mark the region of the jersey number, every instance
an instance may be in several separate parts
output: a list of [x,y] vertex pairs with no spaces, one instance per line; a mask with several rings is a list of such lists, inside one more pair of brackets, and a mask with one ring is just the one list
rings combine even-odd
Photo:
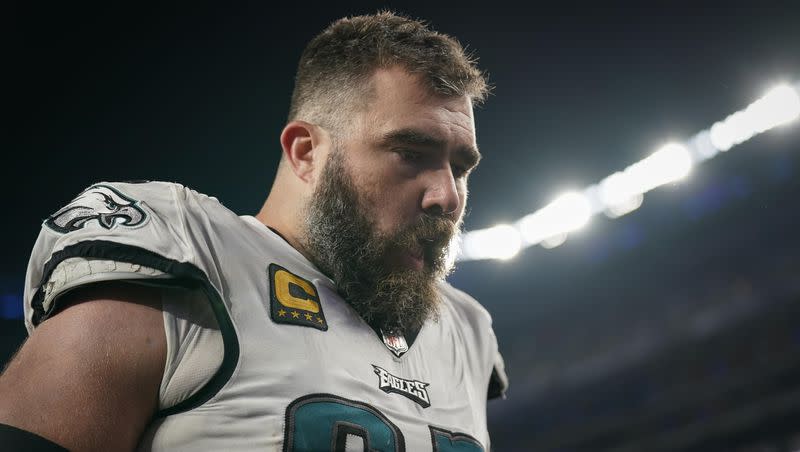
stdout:
[[[345,450],[348,437],[352,441],[359,436],[365,451],[386,452],[405,452],[405,440],[400,430],[382,413],[369,405],[328,394],[313,394],[296,399],[287,407],[287,419],[284,451],[289,452],[332,450],[337,452]],[[483,452],[483,447],[473,438],[468,435],[456,433],[430,426],[431,438],[434,452]]]

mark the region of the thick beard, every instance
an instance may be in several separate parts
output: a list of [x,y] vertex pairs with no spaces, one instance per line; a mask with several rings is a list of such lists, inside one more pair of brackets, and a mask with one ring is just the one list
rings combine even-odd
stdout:
[[[348,173],[341,150],[335,150],[330,156],[322,172],[320,183],[306,209],[305,216],[306,227],[303,244],[315,265],[335,282],[338,292],[369,325],[379,330],[404,332],[418,331],[429,317],[437,321],[440,301],[437,285],[453,268],[447,257],[450,243],[460,225],[460,220],[445,216],[421,215],[416,222],[387,235],[379,234],[363,196],[358,192],[352,176]],[[424,264],[422,270],[399,268],[388,268],[387,259],[391,252],[416,249],[422,245]]]

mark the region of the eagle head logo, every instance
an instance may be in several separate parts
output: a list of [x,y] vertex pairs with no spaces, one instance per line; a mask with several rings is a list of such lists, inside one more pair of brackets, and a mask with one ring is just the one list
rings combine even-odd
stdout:
[[118,225],[130,227],[141,225],[147,218],[145,211],[139,206],[139,202],[124,195],[114,188],[107,185],[95,185],[88,188],[70,203],[53,214],[45,221],[45,225],[54,230],[61,233],[67,233],[83,228],[89,221],[96,220],[104,229],[110,229]]

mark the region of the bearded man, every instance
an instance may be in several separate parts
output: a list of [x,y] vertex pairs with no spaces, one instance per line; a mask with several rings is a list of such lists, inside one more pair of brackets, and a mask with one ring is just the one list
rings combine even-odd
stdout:
[[479,161],[472,107],[488,93],[485,77],[455,39],[431,30],[422,22],[387,12],[338,20],[310,41],[300,59],[288,121],[279,137],[283,156],[269,196],[257,216],[236,215],[213,198],[174,183],[96,183],[46,220],[32,254],[26,280],[25,319],[30,336],[0,379],[0,444],[21,450],[97,450],[470,451],[491,450],[486,423],[486,399],[503,395],[507,384],[489,314],[472,298],[443,281],[453,263],[449,247],[458,233],[466,203],[468,177]]

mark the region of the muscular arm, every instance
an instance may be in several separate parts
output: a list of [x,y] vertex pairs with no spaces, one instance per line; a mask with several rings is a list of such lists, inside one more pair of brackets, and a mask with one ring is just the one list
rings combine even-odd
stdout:
[[158,288],[117,282],[96,284],[70,292],[60,300],[66,308],[40,325],[26,342],[0,377],[0,422],[33,432],[74,451],[115,450],[132,450],[158,406],[158,395],[166,357],[166,342],[161,309],[161,295]]

